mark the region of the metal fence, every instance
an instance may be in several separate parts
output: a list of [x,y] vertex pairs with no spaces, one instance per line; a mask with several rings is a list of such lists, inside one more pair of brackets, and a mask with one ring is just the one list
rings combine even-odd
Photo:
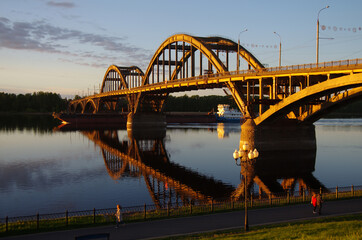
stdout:
[[[244,208],[246,203],[249,208],[268,207],[275,205],[279,206],[284,205],[310,202],[310,196],[312,192],[321,192],[325,201],[345,198],[362,197],[362,186],[352,186],[348,187],[338,187],[331,189],[303,190],[296,192],[292,192],[288,190],[282,193],[267,195],[261,195],[251,194],[245,203],[244,199],[235,201],[231,199],[224,200],[210,199],[208,203],[190,204],[181,206],[177,206],[170,204],[165,208],[159,208],[155,205],[149,205],[126,207],[122,207],[123,218],[125,222],[143,221],[147,219],[152,219],[203,214],[224,211],[230,211]],[[0,218],[0,235],[15,232],[24,232],[46,230],[73,228],[85,226],[115,223],[115,218],[116,208],[109,208],[107,209],[97,209],[81,211],[65,211],[61,213],[41,214],[26,216]]]

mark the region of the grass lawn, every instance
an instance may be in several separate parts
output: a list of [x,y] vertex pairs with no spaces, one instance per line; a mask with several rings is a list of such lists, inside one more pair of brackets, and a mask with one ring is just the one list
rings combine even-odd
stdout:
[[362,214],[354,215],[326,218],[291,223],[275,224],[267,226],[252,227],[249,232],[246,233],[240,230],[230,230],[226,231],[182,236],[170,238],[162,238],[165,239],[251,239],[255,240],[268,239],[305,239],[312,240],[344,239],[353,240],[362,239]]

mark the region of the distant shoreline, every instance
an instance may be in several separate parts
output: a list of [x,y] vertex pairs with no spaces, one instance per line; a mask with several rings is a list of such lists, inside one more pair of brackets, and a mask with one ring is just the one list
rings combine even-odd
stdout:
[[32,115],[37,116],[43,115],[47,115],[52,116],[52,112],[0,112],[0,115],[30,115],[28,116]]
[[[349,119],[362,118],[362,113],[330,113],[325,116],[321,118],[324,119],[329,119],[336,118]],[[12,116],[17,116],[15,115],[24,116],[52,116],[53,112],[0,112],[0,116],[7,116],[5,115]],[[165,112],[165,114],[170,115],[179,115],[186,114],[190,115],[195,114],[195,115],[202,114],[207,114],[207,112]]]

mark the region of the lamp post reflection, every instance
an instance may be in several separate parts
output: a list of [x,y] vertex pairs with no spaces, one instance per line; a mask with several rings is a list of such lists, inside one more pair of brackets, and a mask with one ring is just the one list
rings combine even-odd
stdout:
[[[253,149],[249,146],[248,142],[244,142],[239,150],[240,151],[236,150],[233,154],[234,159],[237,166],[241,166],[243,162],[245,167],[246,168],[247,168],[249,163],[250,164],[251,164],[256,161],[256,157],[257,159],[259,155],[259,153],[256,148],[254,150],[250,150]],[[248,219],[248,208],[247,183],[247,173],[248,171],[249,170],[245,169],[244,180],[245,181],[244,185],[244,189],[245,203],[244,202],[245,210],[244,230],[247,231],[249,230]],[[238,162],[239,159],[239,164]]]

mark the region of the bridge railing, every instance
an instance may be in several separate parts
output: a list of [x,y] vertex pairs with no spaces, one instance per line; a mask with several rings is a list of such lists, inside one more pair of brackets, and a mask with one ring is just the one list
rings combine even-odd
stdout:
[[[271,72],[277,72],[295,70],[302,70],[319,69],[333,67],[344,67],[351,66],[362,65],[362,58],[354,59],[336,61],[324,62],[318,64],[314,63],[295,65],[284,66],[278,67],[273,67],[256,70],[255,69],[245,70],[232,71],[221,73],[214,73],[205,75],[201,75],[187,78],[177,79],[170,82],[169,83],[175,84],[184,82],[188,81],[199,80],[206,80],[210,78],[221,78],[226,76],[237,75],[254,75],[260,73]],[[168,82],[162,82],[160,83],[152,84],[152,86],[159,86],[163,85]],[[146,87],[145,85],[140,87]]]
[[350,59],[348,60],[333,61],[327,62],[323,62],[318,64],[314,63],[298,65],[283,66],[279,67],[274,67],[263,69],[263,71],[269,71],[274,72],[278,71],[297,70],[301,69],[302,70],[306,69],[325,68],[330,67],[334,67],[351,66],[362,65],[362,59]]
[[[39,214],[27,216],[11,217],[0,218],[0,237],[14,233],[14,232],[19,234],[24,232],[51,231],[57,229],[63,229],[69,227],[73,227],[89,226],[97,224],[115,224],[115,218],[116,208],[109,208],[107,209],[97,209],[81,211],[66,211],[61,213],[43,214]],[[179,216],[186,216],[194,214],[228,211],[245,208],[245,202],[241,195],[241,200],[225,199],[209,199],[208,201],[188,204],[168,204],[167,207],[161,208],[154,205],[146,205],[127,207],[122,207],[123,219],[126,222],[143,221],[147,219],[155,219]],[[300,191],[291,191],[287,190],[281,193],[274,193],[271,195],[259,195],[255,193],[249,198],[247,203],[249,207],[253,208],[273,206],[279,206],[289,204],[293,204],[310,203],[311,192],[318,192],[322,193],[324,201],[347,198],[362,197],[362,186],[352,186],[348,187],[339,187],[327,189],[304,190]]]

